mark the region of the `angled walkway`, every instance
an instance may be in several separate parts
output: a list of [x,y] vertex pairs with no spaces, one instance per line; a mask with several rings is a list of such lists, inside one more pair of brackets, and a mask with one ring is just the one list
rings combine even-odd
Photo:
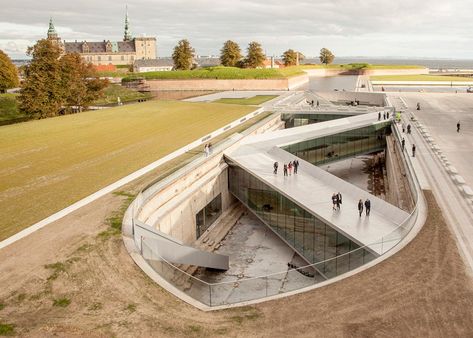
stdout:
[[[299,159],[300,164],[299,173],[285,178],[282,172],[283,163],[295,160],[295,156],[281,149],[282,146],[301,141],[339,133],[349,130],[382,123],[377,121],[377,113],[363,115],[325,122],[258,135],[247,139],[242,146],[225,155],[230,159],[247,171],[310,212],[315,215],[323,221],[361,246],[366,246],[373,253],[381,255],[396,245],[403,234],[401,224],[410,216],[406,212],[305,161]],[[371,214],[368,218],[364,214],[360,219],[358,215],[357,204],[359,199],[365,200],[367,197],[371,200]],[[340,211],[332,211],[331,195],[339,191],[343,196],[343,203]],[[273,174],[273,162],[279,162],[280,166],[278,175]]]

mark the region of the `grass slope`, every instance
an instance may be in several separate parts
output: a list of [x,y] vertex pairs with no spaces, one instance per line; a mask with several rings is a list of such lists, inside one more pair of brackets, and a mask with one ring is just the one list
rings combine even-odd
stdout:
[[18,119],[26,116],[19,111],[16,96],[17,98],[17,94],[12,94],[6,93],[8,94],[0,94],[0,124],[3,122]]
[[371,76],[369,80],[376,81],[438,81],[459,82],[473,82],[473,78],[471,77],[450,76],[434,75],[429,75],[401,75],[379,76]]
[[5,238],[144,166],[220,127],[249,113],[253,108],[241,106],[207,103],[191,103],[172,101],[150,101],[144,103],[35,121],[0,127],[0,240]]
[[273,99],[277,97],[277,95],[257,95],[252,97],[246,98],[224,98],[214,101],[214,103],[236,104],[239,105],[259,105],[263,103]]
[[124,78],[123,81],[130,81],[138,77],[151,80],[158,79],[166,80],[164,79],[266,79],[285,78],[305,74],[299,67],[290,67],[279,69],[244,69],[233,67],[225,67],[219,66],[217,67],[213,67],[191,70],[167,71],[147,72],[138,74]]
[[127,88],[116,84],[111,84],[105,89],[104,93],[104,97],[94,102],[94,105],[104,105],[117,103],[117,97],[120,97],[121,102],[125,102],[136,101],[140,99],[148,99],[152,96],[149,94],[144,94]]
[[324,65],[320,64],[310,65],[305,65],[299,66],[303,69],[330,69],[349,70],[374,69],[372,70],[379,69],[421,69],[425,68],[424,66],[414,65],[408,65],[386,64],[379,64],[357,63],[351,63],[349,64],[334,64]]

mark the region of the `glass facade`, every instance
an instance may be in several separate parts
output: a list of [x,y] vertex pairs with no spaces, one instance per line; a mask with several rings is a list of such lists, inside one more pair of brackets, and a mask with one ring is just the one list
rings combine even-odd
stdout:
[[222,213],[222,203],[221,194],[219,194],[208,204],[201,210],[196,214],[196,238],[198,239],[215,221]]
[[315,165],[321,165],[333,161],[355,156],[361,154],[384,150],[386,146],[386,135],[390,134],[390,122],[380,124],[352,130],[341,133],[304,141],[286,146],[281,148],[290,153]]
[[[229,172],[229,191],[244,204],[296,251],[308,261],[314,263],[327,261],[316,266],[318,271],[328,279],[355,268],[375,258],[369,251],[360,248],[360,246],[335,230],[331,227],[303,208],[238,166],[230,163]],[[331,259],[341,255],[344,255],[337,259]]]
[[322,122],[353,116],[349,114],[282,114],[281,118],[285,123],[285,129]]

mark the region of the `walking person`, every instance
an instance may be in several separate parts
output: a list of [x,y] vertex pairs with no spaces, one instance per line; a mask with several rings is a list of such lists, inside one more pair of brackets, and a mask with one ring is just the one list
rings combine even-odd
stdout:
[[365,205],[366,212],[366,216],[369,216],[370,215],[371,203],[369,199],[367,198],[365,201],[364,205]]
[[403,121],[402,126],[402,133],[405,133],[405,124]]
[[208,144],[205,144],[204,147],[205,156],[208,157],[209,155],[209,151]]
[[363,202],[361,198],[358,203],[358,209],[360,218],[361,217],[363,210]]
[[388,111],[386,114],[388,121],[389,119],[389,117],[390,113]]
[[274,167],[273,173],[276,174],[277,174],[278,168],[278,162],[274,162],[273,169]]
[[297,174],[298,172],[299,163],[297,159],[293,161],[294,170],[294,174]]
[[317,100],[316,105],[318,109],[320,105],[320,104],[319,100]]
[[407,133],[410,134],[411,134],[411,126],[409,123],[407,126]]
[[381,112],[378,112],[378,121],[382,120],[381,119]]
[[415,156],[416,147],[414,143],[412,146],[412,157],[416,157]]
[[333,193],[332,198],[333,210],[337,210],[337,199],[338,201],[337,194],[335,193]]
[[404,151],[405,145],[405,141],[404,136],[401,141],[401,147],[402,151]]
[[291,175],[293,167],[293,166],[292,162],[289,162],[288,167],[288,171],[290,176]]
[[340,210],[340,206],[342,203],[342,195],[339,191],[337,194],[337,209]]
[[288,169],[287,164],[284,164],[283,168],[283,172],[284,176],[288,176]]
[[386,112],[384,112],[383,115],[383,120],[386,120]]
[[457,133],[461,132],[460,131],[460,121],[458,121],[457,124]]

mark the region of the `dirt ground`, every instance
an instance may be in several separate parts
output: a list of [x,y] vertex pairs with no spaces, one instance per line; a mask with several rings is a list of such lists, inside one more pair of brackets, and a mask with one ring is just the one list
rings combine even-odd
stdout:
[[196,336],[259,337],[469,337],[473,336],[473,286],[459,255],[453,238],[431,193],[426,192],[430,212],[426,225],[414,241],[390,259],[360,274],[329,286],[284,299],[241,308],[206,313],[189,306],[166,292],[154,283],[136,267],[124,248],[120,235],[110,230],[107,220],[122,204],[125,197],[111,194],[20,241],[0,251],[0,324],[13,324],[14,334],[31,337],[191,337]]

